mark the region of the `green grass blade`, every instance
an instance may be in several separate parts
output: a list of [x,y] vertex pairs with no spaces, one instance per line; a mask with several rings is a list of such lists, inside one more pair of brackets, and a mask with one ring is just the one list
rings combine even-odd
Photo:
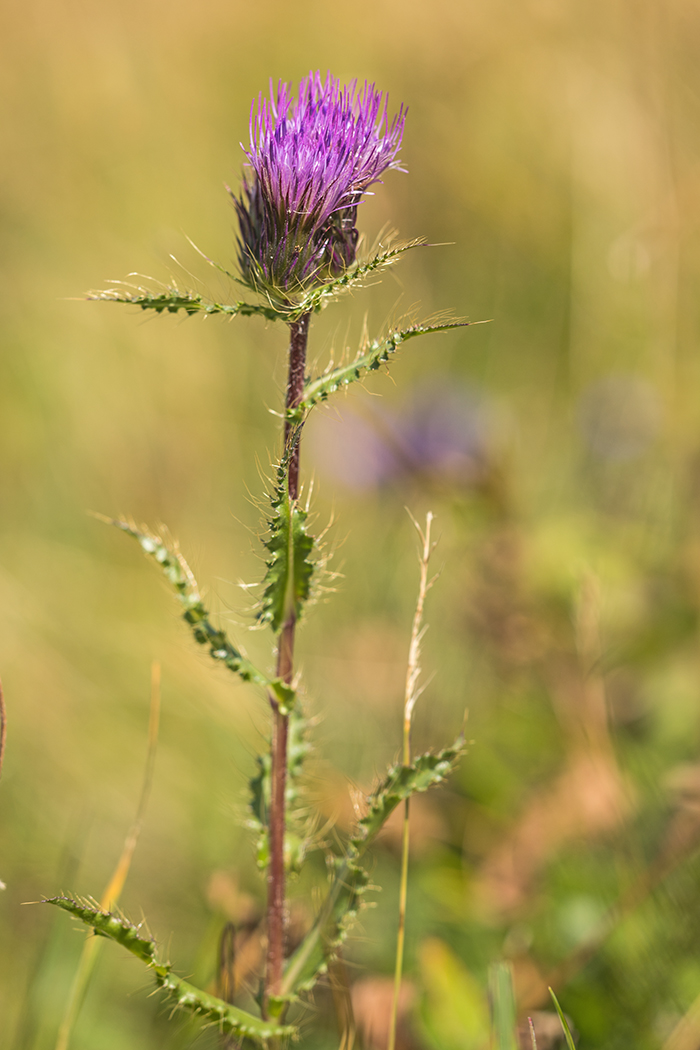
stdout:
[[559,1018],[565,1037],[568,1049],[569,1050],[576,1050],[575,1043],[565,1016],[561,1008],[557,998],[551,987],[550,986],[549,991],[551,996]]
[[528,1017],[528,1024],[530,1036],[531,1038],[532,1050],[537,1050],[536,1035],[533,1022],[531,1017]]
[[506,963],[499,962],[491,966],[489,972],[489,983],[491,999],[493,1031],[493,1042],[494,1050],[518,1050],[516,1027],[516,1013],[512,974],[510,966]]

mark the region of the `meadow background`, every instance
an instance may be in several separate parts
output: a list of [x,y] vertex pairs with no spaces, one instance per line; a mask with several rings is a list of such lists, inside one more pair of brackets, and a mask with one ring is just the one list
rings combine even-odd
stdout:
[[[298,645],[317,745],[308,791],[329,837],[352,813],[348,783],[364,789],[398,752],[404,670],[417,578],[414,533],[406,513],[436,512],[441,577],[428,601],[424,668],[433,677],[417,709],[415,748],[452,740],[468,707],[470,751],[449,786],[415,805],[407,948],[408,989],[403,1050],[478,1050],[488,962],[509,958],[523,1010],[547,1008],[546,983],[553,981],[585,1048],[697,1050],[700,985],[700,317],[696,289],[700,266],[700,8],[690,0],[360,0],[355,4],[157,0],[29,0],[3,8],[0,50],[0,667],[10,722],[0,806],[0,1045],[8,1050],[51,1049],[84,934],[64,914],[21,904],[61,890],[101,895],[136,807],[146,748],[151,661],[162,661],[162,726],[151,805],[121,904],[133,919],[144,914],[180,972],[210,984],[221,925],[255,916],[264,898],[244,820],[246,782],[267,730],[265,703],[194,647],[161,580],[133,543],[87,516],[88,509],[170,526],[219,615],[241,639],[252,599],[238,584],[261,576],[258,493],[279,437],[275,416],[284,382],[285,331],[257,320],[150,318],[131,308],[74,299],[132,271],[192,284],[170,254],[212,294],[231,294],[185,239],[228,267],[235,258],[235,218],[222,184],[238,185],[250,100],[275,77],[295,81],[311,69],[373,81],[410,107],[403,156],[410,174],[390,173],[360,213],[370,243],[385,225],[446,245],[414,252],[378,286],[315,320],[309,350],[319,364],[360,340],[365,317],[373,334],[414,310],[422,317],[450,307],[486,324],[408,344],[392,367],[310,422],[303,458],[320,530],[331,518],[337,593],[310,611]],[[136,960],[108,945],[74,1035],[74,1050],[216,1047],[216,1035],[167,1017]],[[378,907],[365,913],[347,959],[366,1048],[382,1048],[395,932],[399,840],[395,830],[374,851]],[[328,994],[318,993],[316,1047],[338,1046]],[[266,636],[245,636],[250,654],[269,664]],[[300,923],[314,898],[307,883],[296,890]]]

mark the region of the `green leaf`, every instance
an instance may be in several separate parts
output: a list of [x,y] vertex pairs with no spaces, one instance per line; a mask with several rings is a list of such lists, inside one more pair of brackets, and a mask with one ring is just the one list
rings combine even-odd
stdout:
[[260,315],[269,320],[275,320],[285,316],[280,310],[269,304],[258,304],[241,301],[229,304],[224,304],[206,299],[198,293],[180,289],[174,285],[163,285],[161,291],[152,291],[142,286],[119,282],[114,282],[113,288],[88,292],[86,296],[87,300],[125,303],[137,306],[144,310],[153,310],[159,313],[165,312],[176,313],[182,309],[189,315],[197,313],[212,314],[223,314],[229,316],[245,316]]
[[319,978],[327,969],[328,960],[333,957],[334,951],[344,940],[361,906],[363,896],[369,885],[369,875],[355,862],[356,858],[349,856],[345,858],[336,858],[333,864],[333,874],[328,894],[312,927],[296,950],[286,963],[280,997],[287,1000],[295,998],[299,992],[310,990]]
[[258,618],[261,623],[269,623],[275,632],[279,632],[289,617],[299,618],[304,604],[310,595],[314,565],[311,559],[315,543],[314,538],[306,531],[308,514],[299,504],[298,500],[291,500],[288,493],[288,467],[291,454],[300,434],[298,430],[291,437],[287,450],[277,470],[276,482],[270,498],[273,514],[268,520],[268,536],[263,542],[269,554],[266,564],[267,569],[263,582],[264,589]]
[[[296,874],[300,871],[309,846],[309,836],[306,832],[307,810],[300,787],[304,760],[310,749],[307,737],[308,721],[304,716],[299,704],[295,704],[289,714],[287,769],[285,793],[286,824],[285,835],[285,867],[287,872]],[[271,792],[271,761],[269,752],[256,757],[257,772],[250,780],[250,816],[247,825],[257,833],[256,854],[259,870],[266,870],[269,862],[269,833],[268,820]]]
[[96,903],[88,899],[59,896],[45,901],[67,911],[93,929],[96,934],[113,939],[142,960],[154,974],[158,986],[180,1007],[217,1026],[221,1032],[263,1043],[272,1038],[291,1036],[297,1031],[293,1026],[284,1026],[264,1020],[206,993],[172,973],[171,964],[159,962],[156,957],[155,944],[152,938],[143,936],[140,926],[134,925],[120,915],[101,910]]
[[286,964],[282,987],[283,996],[292,997],[300,991],[310,989],[327,967],[327,959],[344,939],[362,903],[362,898],[369,884],[369,877],[359,863],[390,815],[401,802],[416,792],[422,792],[446,779],[463,753],[464,739],[462,734],[452,746],[436,754],[428,753],[418,757],[410,766],[394,766],[369,797],[367,815],[360,821],[356,832],[350,839],[346,857],[335,859],[329,892],[311,929]]
[[230,641],[225,632],[211,623],[208,612],[202,601],[196,579],[174,541],[166,541],[165,536],[152,534],[146,527],[137,528],[133,523],[122,519],[111,519],[96,515],[99,519],[120,529],[137,540],[144,551],[157,562],[169,582],[174,588],[185,611],[183,615],[198,643],[208,646],[212,658],[223,663],[242,679],[272,691],[281,705],[292,706],[295,691],[278,679],[271,679],[252,664]]
[[328,303],[336,300],[343,294],[364,286],[368,278],[382,272],[400,259],[403,254],[414,248],[428,246],[424,239],[416,239],[379,252],[364,262],[357,262],[346,270],[342,274],[309,292],[299,301],[295,303],[289,314],[289,320],[293,322],[309,312],[320,312]]
[[160,967],[155,973],[157,983],[177,1005],[216,1026],[221,1033],[249,1039],[265,1044],[269,1039],[294,1036],[298,1030],[293,1026],[277,1024],[274,1020],[264,1020],[203,991],[175,975],[167,967],[167,972],[159,972],[166,968]]
[[416,793],[423,792],[445,780],[454,768],[464,749],[464,738],[461,734],[453,745],[437,753],[428,752],[420,756],[409,766],[397,765],[391,768],[385,778],[370,795],[368,812],[359,823],[357,835],[352,839],[352,845],[362,854],[372,842],[396,807],[407,798]]
[[575,1043],[565,1016],[554,992],[550,986],[549,991],[555,1006],[565,1037],[568,1049],[570,1050],[576,1050]]
[[271,757],[269,753],[264,753],[256,756],[256,772],[249,782],[250,795],[249,804],[251,816],[247,822],[247,826],[256,833],[256,860],[258,868],[263,872],[267,869],[269,861],[269,828],[268,819],[271,797]]
[[518,1044],[516,1028],[516,1012],[512,973],[510,966],[506,963],[500,962],[491,966],[489,972],[489,984],[492,1010],[494,1050],[517,1050]]
[[472,322],[458,319],[431,324],[427,323],[411,325],[404,329],[396,329],[383,339],[375,340],[352,361],[346,364],[330,369],[318,378],[306,382],[303,400],[297,408],[288,411],[288,418],[301,421],[315,405],[327,399],[328,396],[338,390],[364,378],[369,372],[378,370],[398,349],[401,344],[413,338],[424,335],[469,326]]
[[116,941],[143,961],[149,964],[155,960],[156,954],[155,941],[149,936],[144,936],[142,932],[142,924],[135,925],[116,913],[101,910],[97,902],[84,898],[74,898],[62,895],[43,901],[63,909],[93,928],[96,934]]

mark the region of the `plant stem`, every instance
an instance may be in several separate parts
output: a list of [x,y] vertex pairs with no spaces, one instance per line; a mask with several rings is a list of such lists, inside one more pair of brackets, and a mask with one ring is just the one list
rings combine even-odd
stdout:
[[[421,543],[419,552],[420,578],[418,597],[413,621],[405,687],[402,760],[404,766],[409,766],[411,762],[410,736],[413,711],[417,700],[422,690],[417,687],[420,674],[420,655],[421,643],[424,632],[422,625],[425,597],[433,582],[428,577],[428,567],[433,548],[431,541],[431,527],[434,514],[427,512],[425,532],[414,521]],[[410,818],[410,800],[406,797],[404,809],[399,905],[399,919],[396,950],[394,989],[387,1050],[395,1050],[396,1035],[404,956],[408,879]]]
[[[407,903],[409,847],[410,823],[410,801],[407,797],[404,804],[404,814],[402,840],[402,850],[399,901],[399,922],[397,936],[393,999],[388,1044],[388,1050],[394,1050],[395,1046],[399,1003],[402,979],[405,937],[405,923]],[[404,764],[408,765],[411,760],[404,757]]]
[[[268,870],[267,932],[268,942],[264,1001],[264,1009],[267,1014],[268,997],[280,994],[283,971],[286,921],[284,844],[286,820],[285,809],[285,797],[287,773],[288,716],[281,711],[276,700],[270,697],[273,714],[273,727],[271,751],[271,791],[269,823],[270,860]],[[303,398],[309,319],[308,314],[290,326],[289,368],[285,404],[287,409],[295,408]],[[277,676],[288,684],[292,683],[296,617],[296,612],[292,606],[283,624],[278,640]],[[290,500],[297,500],[299,493],[299,461],[300,443],[298,439],[289,463],[288,488]],[[292,427],[287,419],[284,430],[285,449],[290,438]]]
[[[290,325],[289,369],[285,403],[287,410],[297,407],[303,399],[305,374],[306,354],[310,315],[306,314],[297,322]],[[299,441],[290,460],[288,478],[288,488],[290,500],[298,499],[299,476]],[[285,421],[284,436],[285,448],[292,430],[292,423]]]

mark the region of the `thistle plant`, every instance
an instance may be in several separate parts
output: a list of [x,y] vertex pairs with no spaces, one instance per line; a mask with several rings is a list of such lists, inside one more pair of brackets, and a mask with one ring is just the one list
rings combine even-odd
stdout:
[[[329,74],[309,73],[295,93],[284,83],[252,104],[245,172],[240,192],[230,191],[239,223],[237,275],[208,260],[246,295],[221,304],[174,283],[155,288],[121,282],[88,298],[134,304],[153,311],[259,316],[289,327],[288,374],[283,412],[283,436],[267,498],[266,564],[257,619],[271,631],[275,653],[273,672],[256,667],[222,628],[213,621],[186,560],[169,535],[120,519],[111,522],[136,540],[161,569],[175,591],[195,641],[207,647],[212,657],[265,695],[271,716],[270,752],[260,757],[251,784],[250,823],[258,832],[257,854],[267,882],[266,961],[255,1013],[198,989],[175,975],[146,931],[102,903],[62,895],[51,900],[99,933],[119,943],[143,961],[171,1000],[240,1039],[278,1044],[298,1032],[299,999],[312,988],[337,954],[367,890],[366,854],[391,813],[413,795],[443,781],[460,757],[462,737],[441,752],[412,757],[409,746],[410,717],[416,699],[421,616],[426,589],[430,518],[422,542],[420,594],[412,640],[401,760],[387,771],[366,800],[365,811],[339,850],[328,856],[329,884],[314,920],[291,955],[286,948],[287,876],[301,866],[311,843],[300,824],[298,797],[308,739],[294,664],[295,634],[319,568],[319,543],[311,533],[301,479],[301,448],[305,422],[315,406],[388,362],[405,340],[467,324],[459,319],[407,324],[366,340],[352,359],[332,364],[319,376],[307,375],[306,357],[311,317],[334,300],[398,261],[405,252],[426,243],[420,240],[382,247],[369,257],[359,256],[358,210],[367,192],[391,169],[401,170],[399,156],[406,115],[403,106],[391,117],[386,97],[372,83],[343,85]],[[405,916],[408,837],[405,833],[401,917]],[[397,959],[397,985],[401,978],[401,959]]]

